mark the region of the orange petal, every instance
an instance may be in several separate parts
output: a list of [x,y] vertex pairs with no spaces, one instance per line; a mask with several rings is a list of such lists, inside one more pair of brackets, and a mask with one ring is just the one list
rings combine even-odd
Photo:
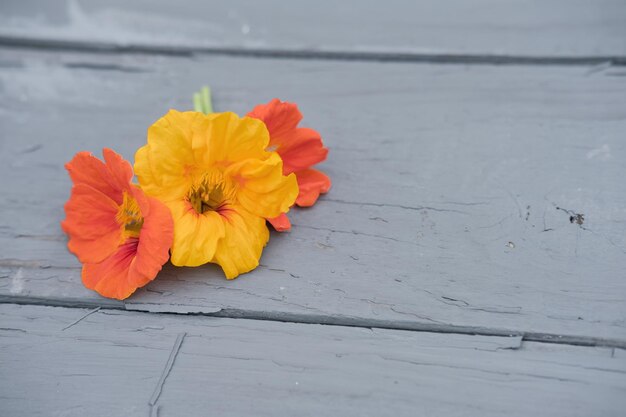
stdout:
[[268,219],[267,220],[273,227],[276,231],[281,232],[287,231],[291,229],[291,224],[289,219],[285,213],[283,213],[278,216],[274,218]]
[[108,196],[86,184],[80,183],[72,188],[71,196],[65,206],[66,218],[61,225],[63,229],[69,236],[68,249],[78,257],[81,262],[100,262],[112,254],[120,243],[121,235],[121,227],[116,220],[118,205]]
[[[297,105],[293,103],[283,102],[276,98],[267,103],[258,105],[246,116],[262,120],[265,124],[271,137],[282,137],[286,135],[291,131],[296,128],[302,117]],[[270,140],[270,145],[274,144]]]
[[131,186],[131,191],[140,206],[144,219],[139,238],[129,238],[123,244],[118,246],[114,253],[103,261],[98,263],[84,263],[82,277],[85,286],[96,291],[106,297],[120,299],[124,299],[130,296],[136,289],[145,285],[154,279],[164,263],[167,262],[173,237],[173,222],[169,209],[162,203],[156,199],[145,196],[139,188]]
[[172,244],[174,232],[174,227],[172,217],[170,211],[166,205],[154,198],[144,196],[140,189],[133,187],[133,193],[139,204],[144,218],[144,222],[140,232],[136,256],[131,264],[128,278],[129,282],[137,287],[145,285],[156,277],[157,273],[162,269],[162,265],[167,262],[169,255],[169,250]]
[[131,164],[127,161],[123,159],[121,155],[108,148],[103,148],[103,154],[106,165],[110,175],[111,180],[119,191],[128,190],[130,182],[133,177],[133,172]]
[[129,271],[131,264],[135,258],[139,241],[137,238],[130,238],[111,256],[99,263],[84,263],[82,271],[82,278],[84,285],[88,288],[96,291],[103,296],[121,300],[127,298],[139,287],[129,280]]
[[276,149],[283,160],[285,174],[298,171],[309,168],[314,165],[325,160],[328,153],[328,149],[324,147],[319,133],[312,129],[304,128],[293,129],[287,138],[280,137],[276,139],[282,143]]
[[322,172],[312,169],[307,169],[296,173],[297,180],[299,188],[299,194],[296,200],[296,205],[303,207],[308,207],[314,205],[320,194],[328,192],[331,186],[331,181],[329,177]]
[[128,185],[132,177],[132,170],[129,163],[125,161],[117,154],[108,148],[103,151],[107,164],[104,163],[88,152],[80,152],[76,154],[72,160],[65,165],[74,184],[84,184],[88,185],[114,200],[118,205],[122,203],[122,195],[124,190],[128,188]]
[[295,103],[282,102],[276,98],[268,103],[256,106],[247,116],[264,121],[270,135],[269,149],[272,149],[279,153],[284,162],[283,171],[285,175],[308,168],[315,164],[325,160],[328,150],[324,147],[319,133],[312,129],[296,127],[302,118],[302,116]]

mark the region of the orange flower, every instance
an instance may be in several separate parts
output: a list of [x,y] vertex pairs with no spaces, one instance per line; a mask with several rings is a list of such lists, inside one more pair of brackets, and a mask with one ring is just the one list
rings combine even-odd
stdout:
[[173,238],[173,222],[168,208],[156,199],[146,196],[141,189],[130,183],[133,176],[131,165],[111,149],[103,149],[105,164],[88,152],[80,152],[65,166],[74,184],[68,201],[65,206],[66,218],[61,225],[69,237],[68,248],[83,264],[82,279],[85,286],[108,298],[125,299],[137,289],[152,281],[169,257],[169,251]]
[[[273,99],[269,103],[256,106],[247,116],[261,120],[265,123],[270,135],[270,140],[268,150],[277,152],[283,160],[283,175],[295,173],[299,188],[299,194],[294,204],[303,207],[313,206],[321,193],[326,193],[331,187],[330,177],[310,167],[325,160],[329,149],[324,147],[319,133],[312,129],[297,127],[303,117],[296,104]],[[284,212],[277,217],[268,220],[277,231],[288,231],[292,225]]]

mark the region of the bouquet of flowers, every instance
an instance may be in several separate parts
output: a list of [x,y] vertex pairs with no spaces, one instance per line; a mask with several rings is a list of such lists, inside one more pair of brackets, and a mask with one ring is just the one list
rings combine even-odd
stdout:
[[[88,152],[78,152],[66,166],[73,184],[70,197],[65,206],[66,217],[61,226],[69,238],[68,248],[82,263],[82,280],[85,286],[106,297],[124,299],[154,279],[168,259],[176,266],[194,267],[209,263],[219,264],[228,280],[257,268],[263,248],[269,241],[268,222],[278,231],[288,231],[291,225],[287,214],[292,206],[312,206],[332,186],[329,177],[312,167],[326,158],[328,150],[315,130],[298,126],[302,116],[296,104],[275,100],[257,106],[243,118],[232,112],[213,113],[209,88],[205,87],[193,96],[195,111],[182,112],[171,110],[148,128],[146,144],[136,151],[134,167],[111,149],[103,149],[103,162]],[[131,183],[135,174],[139,184]]]

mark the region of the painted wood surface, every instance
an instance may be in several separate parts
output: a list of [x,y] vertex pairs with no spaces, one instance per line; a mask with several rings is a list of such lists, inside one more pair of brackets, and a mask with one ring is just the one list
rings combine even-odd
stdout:
[[[441,334],[246,320],[152,314],[101,310],[85,317],[89,310],[29,306],[0,305],[0,373],[0,414],[4,416],[126,416],[150,416],[150,400],[161,417],[218,415],[223,416],[379,416],[383,415],[510,416],[546,415],[555,416],[621,416],[626,405],[626,355],[624,350],[523,342],[518,338]],[[172,366],[163,381],[162,375],[170,357]],[[178,350],[173,349],[180,334],[185,334]]]
[[[146,311],[197,312],[227,316],[382,327],[494,334],[524,334],[527,340],[557,340],[622,347],[626,342],[626,209],[625,178],[626,85],[622,68],[594,67],[422,65],[409,64],[214,57],[167,57],[159,55],[55,53],[2,49],[0,53],[0,182],[1,300],[13,302],[122,307]],[[333,190],[313,208],[293,212],[294,229],[289,234],[273,234],[256,271],[229,282],[215,265],[188,270],[166,267],[158,279],[123,304],[101,298],[81,286],[79,263],[67,251],[59,225],[70,186],[63,164],[78,150],[97,152],[106,145],[132,159],[133,151],[143,144],[147,127],[170,108],[190,109],[191,94],[206,82],[214,86],[216,110],[233,110],[241,114],[275,96],[299,103],[305,116],[304,125],[319,129],[332,152],[322,168],[334,179]]]
[[42,1],[4,0],[0,5],[0,43],[21,43],[90,45],[100,48],[131,48],[164,50],[175,52],[209,49],[279,53],[286,52],[312,54],[337,53],[355,57],[418,59],[422,57],[457,61],[474,55],[486,60],[495,60],[494,56],[538,58],[555,61],[555,58],[599,57],[607,59],[626,58],[626,5],[623,0],[505,0],[458,0],[436,1],[389,0],[382,4],[377,1],[269,1],[237,0],[225,2],[188,1],[184,2],[103,0],[89,1],[66,0]]

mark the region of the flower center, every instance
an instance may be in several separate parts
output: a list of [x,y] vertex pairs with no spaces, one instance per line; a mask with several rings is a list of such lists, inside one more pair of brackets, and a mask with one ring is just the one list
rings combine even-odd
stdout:
[[213,173],[205,174],[192,188],[187,197],[194,210],[200,215],[209,211],[218,211],[234,197],[234,190],[231,184],[228,183],[218,171]]
[[136,200],[125,191],[123,192],[123,202],[118,211],[116,218],[119,224],[124,226],[124,233],[125,237],[138,237],[144,221],[140,208]]

